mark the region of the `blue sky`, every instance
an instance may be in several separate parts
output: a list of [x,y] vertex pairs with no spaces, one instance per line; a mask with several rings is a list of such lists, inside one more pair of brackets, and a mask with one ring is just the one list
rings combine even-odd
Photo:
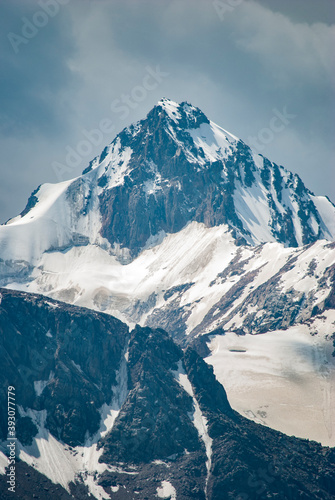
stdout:
[[161,97],[168,97],[178,102],[186,100],[201,108],[209,118],[247,142],[256,144],[262,154],[300,175],[307,187],[317,194],[326,194],[335,202],[334,135],[334,75],[335,17],[333,0],[258,0],[142,0],[37,0],[2,0],[0,7],[1,42],[0,143],[0,223],[23,210],[30,193],[42,182],[56,182],[79,175],[93,157],[124,127],[145,116]]

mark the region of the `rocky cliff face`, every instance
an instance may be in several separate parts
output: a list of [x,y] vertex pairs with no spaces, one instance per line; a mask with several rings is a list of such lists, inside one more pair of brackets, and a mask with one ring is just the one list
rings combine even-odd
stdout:
[[[23,481],[26,489],[23,496],[37,491],[41,498],[50,491],[52,498],[91,498],[142,499],[163,498],[211,500],[245,498],[290,498],[331,499],[335,486],[334,463],[334,449],[324,448],[316,443],[289,437],[249,421],[232,410],[223,387],[215,378],[212,370],[193,349],[181,350],[163,330],[137,327],[129,334],[127,327],[112,317],[29,294],[1,290],[0,318],[1,338],[1,386],[16,385],[18,451],[22,461],[18,465],[18,480]],[[6,419],[2,413],[2,451],[6,443]],[[38,478],[41,472],[54,482]],[[66,464],[64,471],[57,477],[57,470]],[[55,487],[54,483],[60,483],[66,490]],[[1,392],[2,406],[7,395]]]
[[[98,183],[103,189],[99,196],[102,219],[101,233],[111,244],[118,243],[121,247],[129,249],[132,255],[136,256],[152,237],[163,231],[168,234],[178,232],[190,221],[202,222],[209,227],[226,224],[231,228],[238,241],[252,243],[277,241],[289,246],[296,246],[332,236],[314,202],[314,196],[306,188],[300,178],[259,155],[255,155],[248,146],[213,123],[198,109],[185,102],[178,105],[164,98],[148,115],[145,119],[126,129],[119,135],[99,160],[104,162],[104,172],[98,176]],[[115,153],[127,159],[127,165],[122,164],[123,176],[115,185]],[[328,202],[330,211],[335,214],[334,207]],[[264,226],[258,231],[254,229],[257,224]],[[94,168],[99,170],[99,161]],[[260,215],[260,205],[264,213]]]
[[[33,438],[37,433],[37,429],[31,418],[27,415],[25,409],[29,408],[35,412],[47,412],[45,425],[55,437],[72,446],[84,443],[86,433],[93,435],[99,428],[100,418],[99,409],[104,403],[109,403],[113,395],[112,388],[116,383],[116,373],[119,367],[122,352],[126,343],[128,330],[126,326],[114,318],[87,310],[72,307],[33,295],[22,296],[20,292],[10,292],[2,289],[0,309],[1,359],[3,383],[1,390],[1,406],[6,407],[8,385],[17,388],[17,401],[23,410],[18,420],[17,432],[23,444],[31,444]],[[3,440],[7,435],[7,422],[1,414],[1,436]]]

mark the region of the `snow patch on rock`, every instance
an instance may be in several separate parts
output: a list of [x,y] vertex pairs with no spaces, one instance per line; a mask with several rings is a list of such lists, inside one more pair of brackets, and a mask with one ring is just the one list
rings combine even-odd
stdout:
[[211,467],[212,445],[212,438],[208,435],[207,421],[206,417],[202,413],[196,398],[191,384],[185,371],[181,359],[178,362],[178,369],[172,372],[175,378],[181,387],[191,396],[193,400],[194,412],[192,416],[193,423],[197,430],[199,435],[205,446],[207,458],[206,466],[208,471],[207,482],[209,477]]
[[168,481],[166,480],[161,482],[161,486],[157,488],[157,497],[162,499],[166,499],[175,500],[177,499],[176,491],[172,484]]

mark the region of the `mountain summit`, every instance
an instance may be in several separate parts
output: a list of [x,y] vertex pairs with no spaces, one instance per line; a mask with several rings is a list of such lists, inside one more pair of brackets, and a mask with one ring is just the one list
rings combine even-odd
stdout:
[[207,228],[227,224],[237,242],[252,245],[276,241],[292,247],[308,244],[320,239],[334,240],[335,236],[335,207],[327,198],[315,196],[305,187],[299,176],[288,171],[256,153],[243,142],[208,119],[201,110],[185,102],[179,104],[164,98],[148,113],[146,118],[124,129],[84,171],[82,175],[75,179],[57,184],[43,184],[32,194],[24,211],[0,229],[0,254],[6,253],[5,246],[12,257],[30,261],[45,251],[90,243],[97,244],[127,262],[136,257],[141,250],[161,240],[165,234],[178,232],[192,221],[204,223]]

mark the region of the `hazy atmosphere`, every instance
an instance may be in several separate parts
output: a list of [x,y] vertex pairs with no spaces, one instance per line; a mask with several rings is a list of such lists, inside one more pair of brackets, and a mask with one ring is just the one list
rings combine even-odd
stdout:
[[0,144],[1,150],[0,219],[2,223],[22,211],[31,192],[40,184],[46,182],[54,183],[77,176],[117,133],[132,122],[144,117],[162,96],[178,101],[187,101],[201,108],[208,117],[274,161],[299,174],[308,188],[316,194],[326,194],[335,202],[334,145],[334,82],[335,10],[333,0],[266,0],[262,1],[224,0],[220,1],[192,0],[158,1],[50,0],[28,1],[3,0],[0,7],[1,41],[1,115]]

